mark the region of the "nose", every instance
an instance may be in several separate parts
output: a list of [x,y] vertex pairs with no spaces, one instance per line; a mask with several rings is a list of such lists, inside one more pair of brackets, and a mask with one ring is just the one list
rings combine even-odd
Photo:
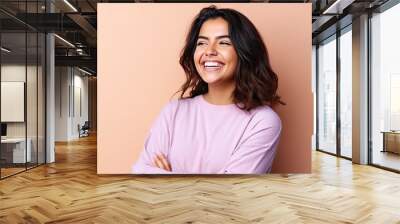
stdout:
[[213,55],[213,56],[217,55],[217,52],[215,48],[214,44],[209,44],[205,52],[206,57],[207,56],[209,56]]

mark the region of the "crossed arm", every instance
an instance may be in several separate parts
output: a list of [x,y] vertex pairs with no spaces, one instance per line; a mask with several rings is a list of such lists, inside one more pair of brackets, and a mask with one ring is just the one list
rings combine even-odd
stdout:
[[[280,123],[276,126],[269,126],[258,129],[245,136],[242,142],[232,154],[230,158],[221,171],[217,173],[224,174],[264,174],[270,171],[275,154],[280,135],[281,129]],[[173,170],[170,163],[165,155],[162,151],[152,147],[150,142],[146,142],[146,146],[134,168],[133,166],[134,173],[149,174],[172,174],[177,172]],[[150,136],[147,141],[152,141]]]
[[142,174],[173,174],[171,165],[165,156],[161,153],[156,154],[152,157],[145,155],[146,153],[147,155],[146,151],[147,150],[143,151],[139,159],[133,167],[133,173]]
[[[250,129],[245,132],[240,143],[231,154],[228,161],[218,173],[223,174],[264,174],[271,170],[273,160],[275,155],[281,132],[281,121],[277,115],[269,115],[266,119],[262,113],[258,119],[254,119]],[[172,119],[171,104],[162,110],[162,112],[156,120],[151,129],[149,135],[146,140],[144,148],[138,160],[132,168],[132,172],[138,174],[169,174],[180,173],[173,169],[168,159],[171,136],[171,132],[169,123]]]

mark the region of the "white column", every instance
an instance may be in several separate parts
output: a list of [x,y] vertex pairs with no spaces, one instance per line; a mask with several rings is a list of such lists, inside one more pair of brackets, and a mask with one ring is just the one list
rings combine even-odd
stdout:
[[353,53],[352,57],[353,67],[352,92],[353,96],[352,107],[352,159],[354,163],[363,164],[368,164],[368,38],[368,16],[365,14],[353,20],[352,29],[353,33],[352,36],[352,49]]
[[55,124],[55,70],[54,72],[55,64],[55,57],[54,50],[55,46],[54,41],[54,34],[47,34],[46,39],[46,50],[47,48],[46,57],[47,62],[46,73],[46,86],[47,84],[46,101],[47,105],[46,112],[47,117],[46,118],[46,146],[47,144],[46,153],[46,163],[51,163],[55,161],[55,148],[54,144]]
[[[51,163],[55,162],[55,147],[54,143],[55,127],[55,45],[54,34],[50,33],[46,35],[46,97],[46,163]],[[50,1],[46,1],[47,12],[54,12],[54,6]]]

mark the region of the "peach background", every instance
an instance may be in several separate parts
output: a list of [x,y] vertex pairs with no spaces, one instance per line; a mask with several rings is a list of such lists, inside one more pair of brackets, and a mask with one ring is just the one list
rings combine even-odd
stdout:
[[[98,5],[98,134],[97,173],[102,174],[127,174],[141,151],[150,126],[162,108],[179,88],[184,80],[184,74],[178,62],[179,55],[191,22],[200,9],[210,5],[201,3],[136,3],[132,4],[110,3],[99,4]],[[279,77],[279,92],[286,104],[275,109],[281,117],[283,124],[281,141],[272,171],[276,173],[309,173],[311,169],[311,141],[313,125],[313,101],[311,87],[311,4],[223,3],[214,5],[235,9],[247,16],[256,26],[262,35],[268,49],[273,68]]]

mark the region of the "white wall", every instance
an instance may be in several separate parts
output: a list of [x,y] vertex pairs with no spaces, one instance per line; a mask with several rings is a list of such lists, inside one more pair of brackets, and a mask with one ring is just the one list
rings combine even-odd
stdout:
[[74,81],[73,85],[74,87],[74,94],[73,98],[75,102],[73,103],[74,107],[72,110],[73,119],[71,120],[72,124],[71,134],[73,138],[77,138],[79,137],[78,128],[78,124],[83,125],[85,121],[88,121],[88,77],[86,76],[84,77],[80,75],[83,73],[78,73],[78,76],[76,73],[77,70],[75,70]]
[[68,141],[68,131],[69,127],[68,123],[69,111],[69,96],[68,96],[70,80],[69,69],[68,67],[56,67],[55,70],[55,141]]
[[[1,66],[1,81],[7,82],[14,81],[22,82],[26,82],[25,78],[27,70],[27,77],[29,82],[29,86],[36,86],[36,80],[32,77],[36,75],[36,66],[29,66],[25,67],[25,65],[13,64],[7,64]],[[36,123],[36,113],[32,113],[32,111],[36,111],[36,106],[37,108],[36,101],[36,88],[27,88],[27,95],[28,99],[27,106],[29,107],[27,115],[28,123],[29,121],[28,128],[28,137],[30,137],[29,134],[35,132],[36,136],[36,124],[31,124],[31,122]],[[7,137],[25,137],[25,122],[7,122]],[[34,104],[29,105],[31,102],[35,102]],[[7,108],[2,108],[3,111]],[[32,130],[30,129],[32,126]]]
[[[11,64],[7,65],[2,65],[1,68],[1,81],[18,81],[25,82],[26,69],[25,65]],[[25,123],[23,122],[10,122],[12,123],[7,123],[7,137],[25,137]],[[28,71],[33,70],[31,69],[33,68],[28,66]],[[29,75],[32,72],[28,72]],[[2,108],[3,111],[6,108]]]
[[55,121],[56,125],[55,138],[56,141],[67,141],[79,138],[78,128],[78,124],[83,125],[88,119],[88,77],[75,68],[69,67],[56,67],[55,100]]

